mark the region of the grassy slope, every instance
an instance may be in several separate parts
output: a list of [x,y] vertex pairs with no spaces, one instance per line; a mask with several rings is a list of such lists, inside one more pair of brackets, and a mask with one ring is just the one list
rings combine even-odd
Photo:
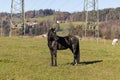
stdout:
[[60,23],[60,27],[62,28],[69,27],[71,23],[75,26],[74,27],[78,26],[79,25],[84,25],[84,23],[82,22],[70,22],[72,23],[69,22],[67,23]]
[[29,20],[32,21],[36,21],[34,20],[39,21],[42,22],[40,21],[52,20],[54,19],[54,16],[52,15],[50,16],[43,17],[35,18],[27,18],[28,22]]
[[[25,20],[32,21],[39,21],[39,22],[43,21],[52,20],[50,21],[54,20],[54,15],[50,15],[52,16],[41,17],[37,18],[28,18]],[[60,27],[63,28],[69,27],[70,26],[70,22],[66,22],[68,23],[60,23]],[[75,27],[78,25],[83,25],[83,22],[72,22],[72,23],[74,26]]]
[[78,64],[77,66],[73,66],[69,63],[71,63],[73,59],[73,57],[70,51],[69,50],[59,51],[58,52],[58,66],[56,67],[51,67],[50,64],[50,56],[48,48],[46,39],[34,38],[0,38],[0,80],[119,80],[120,78],[120,49],[119,51],[120,47],[118,46],[111,46],[111,41],[106,41],[105,46],[102,41],[99,41],[98,43],[94,41],[81,41],[81,60],[82,64]]

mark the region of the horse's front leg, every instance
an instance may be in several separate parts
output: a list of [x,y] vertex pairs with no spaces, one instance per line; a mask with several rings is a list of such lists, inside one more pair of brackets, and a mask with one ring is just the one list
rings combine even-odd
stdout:
[[53,54],[54,56],[54,66],[57,66],[57,50],[54,50]]
[[55,65],[54,64],[53,57],[54,57],[51,53],[51,66]]
[[51,57],[51,66],[54,66],[54,60],[53,49],[50,49]]
[[55,66],[57,66],[57,53],[55,53]]
[[57,66],[57,51],[55,50],[51,52],[51,62],[52,66]]

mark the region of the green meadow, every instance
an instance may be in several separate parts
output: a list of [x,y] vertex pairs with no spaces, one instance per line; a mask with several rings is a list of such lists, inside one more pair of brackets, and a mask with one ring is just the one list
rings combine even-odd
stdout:
[[0,37],[0,80],[120,80],[120,45],[114,46],[111,45],[111,40],[107,40],[106,39],[105,44],[103,40],[97,40],[99,41],[93,40],[81,40],[80,42],[81,56],[81,60],[80,58],[81,63],[76,66],[74,66],[71,64],[73,60],[73,56],[70,50],[69,49],[67,50],[58,51],[58,65],[59,66],[55,67],[50,66],[51,61],[50,56],[49,50],[47,46],[47,40],[44,38],[24,37],[10,37],[12,38],[4,37]]
[[43,17],[37,18],[28,18],[25,20],[32,21],[36,21],[41,22],[42,21],[53,20],[54,18],[54,16],[52,15],[50,16]]

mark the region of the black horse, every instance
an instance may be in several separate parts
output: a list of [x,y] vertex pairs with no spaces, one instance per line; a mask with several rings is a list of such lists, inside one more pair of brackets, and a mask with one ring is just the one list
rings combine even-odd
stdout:
[[71,35],[64,37],[57,36],[56,33],[55,28],[51,28],[48,32],[48,46],[50,50],[51,56],[51,65],[53,66],[57,66],[57,50],[63,50],[69,48],[72,52],[74,56],[74,58],[73,65],[77,65],[75,64],[79,63],[80,58],[79,47],[79,39],[74,36]]

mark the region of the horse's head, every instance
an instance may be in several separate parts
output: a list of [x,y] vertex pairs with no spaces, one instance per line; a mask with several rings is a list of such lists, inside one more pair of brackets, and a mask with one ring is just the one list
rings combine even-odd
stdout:
[[48,39],[51,40],[56,40],[57,39],[56,30],[55,28],[50,28],[48,32]]

